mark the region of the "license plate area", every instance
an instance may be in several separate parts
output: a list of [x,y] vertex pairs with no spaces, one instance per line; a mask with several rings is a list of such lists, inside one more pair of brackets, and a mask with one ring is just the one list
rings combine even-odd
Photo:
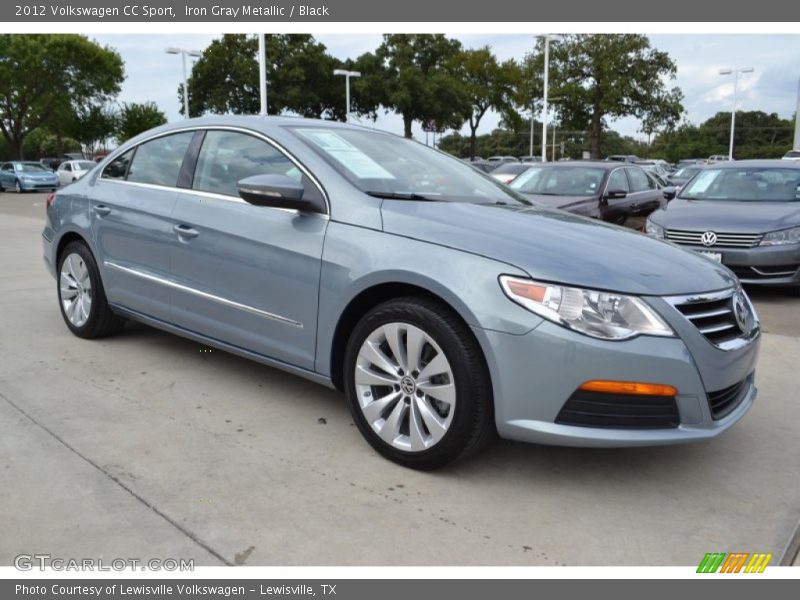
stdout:
[[722,253],[702,250],[696,251],[701,255],[714,262],[721,264],[722,262]]

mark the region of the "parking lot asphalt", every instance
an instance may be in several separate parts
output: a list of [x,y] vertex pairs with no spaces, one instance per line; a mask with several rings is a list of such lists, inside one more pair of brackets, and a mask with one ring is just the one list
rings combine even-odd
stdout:
[[342,395],[281,372],[141,325],[130,325],[120,336],[98,341],[81,340],[70,335],[57,309],[55,284],[42,265],[40,237],[46,195],[4,193],[0,195],[0,501],[0,565],[11,565],[17,554],[47,553],[61,558],[193,558],[196,565],[697,565],[706,552],[773,552],[779,559],[800,521],[800,409],[797,366],[800,362],[800,300],[776,291],[756,291],[752,294],[765,330],[757,380],[761,395],[745,419],[717,440],[697,445],[636,449],[571,449],[498,441],[477,457],[432,474],[409,471],[379,458],[357,433]]

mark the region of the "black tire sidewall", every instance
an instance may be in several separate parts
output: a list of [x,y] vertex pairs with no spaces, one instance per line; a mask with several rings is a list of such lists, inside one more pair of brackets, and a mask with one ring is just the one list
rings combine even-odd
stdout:
[[[430,302],[417,300],[412,298],[388,302],[378,306],[364,316],[354,329],[348,344],[344,362],[345,370],[344,383],[350,409],[355,422],[361,433],[380,454],[393,461],[408,467],[426,470],[438,468],[458,458],[467,450],[474,435],[477,420],[492,418],[490,385],[482,356],[470,333],[443,309]],[[452,422],[446,435],[432,448],[418,452],[407,452],[394,447],[382,440],[373,430],[363,415],[360,407],[355,384],[355,367],[359,350],[367,337],[379,327],[392,322],[409,324],[420,328],[433,338],[444,353],[451,367],[456,388],[456,400]]]
[[[72,242],[64,248],[59,257],[56,274],[57,284],[57,293],[59,308],[66,325],[77,337],[92,337],[92,332],[96,329],[100,316],[101,302],[105,302],[105,298],[98,268],[95,260],[89,248],[83,242]],[[62,267],[67,257],[72,254],[80,256],[87,268],[92,288],[92,293],[90,313],[86,322],[80,328],[72,324],[65,313],[62,301],[60,279]]]

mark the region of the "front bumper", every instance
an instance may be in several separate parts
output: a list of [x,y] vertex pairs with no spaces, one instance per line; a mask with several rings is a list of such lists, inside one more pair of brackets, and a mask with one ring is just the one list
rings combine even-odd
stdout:
[[791,286],[800,285],[800,246],[796,245],[744,248],[737,248],[709,247],[690,245],[681,245],[681,247],[696,251],[708,251],[722,253],[722,263],[733,271],[743,284],[751,284],[777,286]]
[[[611,342],[593,339],[546,321],[523,336],[478,329],[473,329],[485,349],[493,383],[496,424],[500,436],[511,440],[558,445],[593,447],[644,446],[683,443],[714,438],[740,420],[753,404],[757,393],[752,376],[758,354],[759,338],[733,352],[716,349],[698,334],[697,339],[641,337],[622,342]],[[566,402],[584,382],[595,379],[660,383],[671,385],[678,389],[676,401],[679,418],[677,427],[650,429],[577,426],[555,423]],[[736,407],[722,418],[714,419],[707,394],[746,381]],[[699,345],[693,353],[689,347]]]
[[59,180],[57,179],[53,181],[42,181],[20,180],[20,186],[24,191],[47,190],[54,190],[58,188],[60,184]]

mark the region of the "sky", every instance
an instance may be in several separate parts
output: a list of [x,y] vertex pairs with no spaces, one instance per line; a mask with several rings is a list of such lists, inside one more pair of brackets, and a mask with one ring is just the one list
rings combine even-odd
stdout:
[[[649,36],[652,46],[668,53],[677,65],[677,78],[671,83],[683,89],[686,120],[697,125],[720,111],[730,111],[733,100],[733,77],[719,75],[720,68],[753,67],[754,73],[740,75],[737,98],[737,110],[760,110],[789,118],[795,113],[800,75],[800,35],[726,34],[654,34]],[[164,53],[168,45],[202,51],[218,34],[193,34],[161,35],[139,34],[90,35],[96,42],[116,48],[125,62],[126,78],[119,98],[120,102],[155,102],[171,122],[181,119],[177,91],[182,80],[181,57]],[[534,44],[533,36],[502,34],[472,35],[454,34],[467,49],[489,45],[499,59],[522,59]],[[316,34],[315,38],[326,46],[329,53],[340,59],[353,58],[378,46],[382,38],[380,34]],[[402,134],[402,119],[398,115],[381,111],[376,123],[364,118],[362,124]],[[625,117],[610,124],[621,134],[642,138],[639,120]],[[488,133],[499,124],[499,116],[489,112],[482,121],[478,133]],[[417,123],[414,129],[414,136],[424,141],[425,135]]]

